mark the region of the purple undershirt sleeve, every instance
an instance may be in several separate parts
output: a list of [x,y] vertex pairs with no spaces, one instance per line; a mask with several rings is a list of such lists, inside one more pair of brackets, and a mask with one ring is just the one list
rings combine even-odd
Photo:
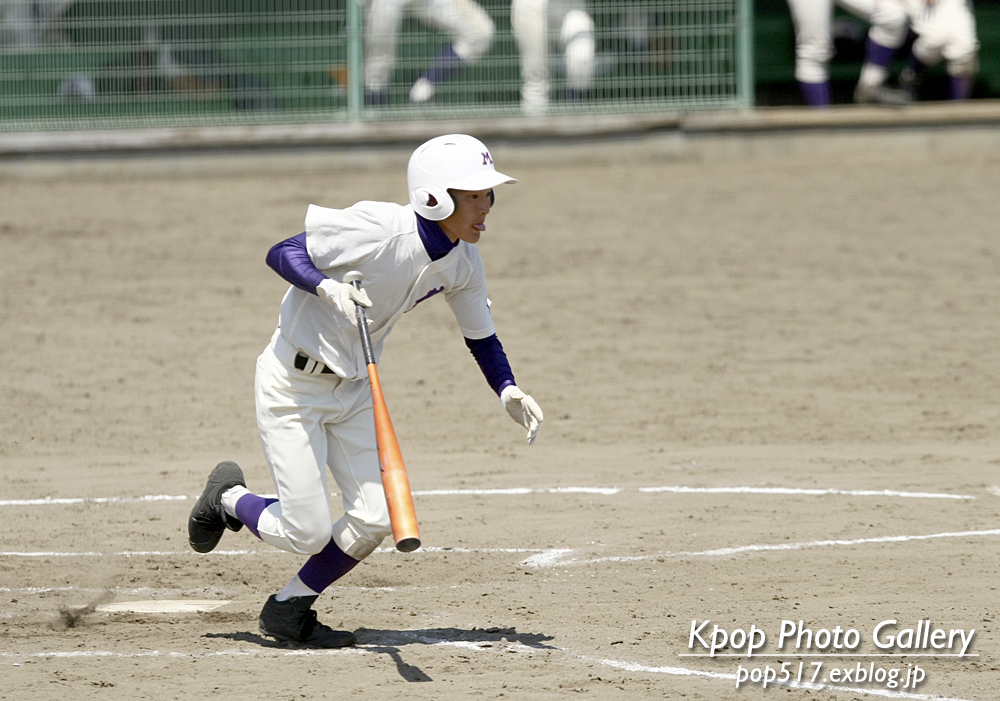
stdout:
[[507,386],[516,384],[510,365],[497,335],[494,334],[486,338],[473,340],[466,338],[465,342],[474,357],[492,389],[499,395]]
[[308,252],[306,242],[306,233],[305,232],[274,245],[269,251],[266,258],[266,264],[292,285],[312,294],[317,294],[317,287],[326,277],[313,263]]

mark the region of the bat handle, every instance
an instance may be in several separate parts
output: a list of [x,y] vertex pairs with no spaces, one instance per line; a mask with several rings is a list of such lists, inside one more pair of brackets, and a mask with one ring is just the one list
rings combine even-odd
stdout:
[[[357,322],[365,359],[367,365],[374,365],[375,361],[365,308],[359,305],[355,305],[356,309]],[[360,290],[364,274],[359,271],[350,271],[344,275],[343,282],[347,284],[352,284],[356,289]]]

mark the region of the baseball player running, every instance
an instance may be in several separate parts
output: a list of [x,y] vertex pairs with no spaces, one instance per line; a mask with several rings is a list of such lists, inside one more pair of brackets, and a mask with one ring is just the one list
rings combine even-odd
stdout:
[[[517,181],[495,170],[490,152],[477,138],[449,134],[424,143],[410,157],[407,176],[410,205],[364,201],[341,211],[310,205],[305,218],[305,232],[273,246],[266,262],[291,285],[281,304],[278,327],[257,362],[255,384],[258,429],[278,499],[265,498],[248,491],[240,466],[228,461],[216,466],[189,518],[189,541],[198,553],[214,549],[227,528],[237,532],[244,524],[260,540],[309,559],[286,586],[266,601],[258,619],[261,633],[279,640],[326,648],[353,645],[354,635],[319,623],[312,605],[320,594],[375,550],[391,529],[380,473],[369,380],[356,322],[356,304],[367,308],[374,353],[379,358],[387,334],[403,314],[438,294],[448,302],[474,358],[510,416],[526,430],[529,444],[534,441],[544,415],[536,402],[518,387],[491,320],[483,265],[475,245],[484,233],[496,186]],[[327,467],[341,492],[344,515],[334,522],[329,502]],[[341,281],[352,269],[364,273],[363,291]]]
[[546,112],[549,101],[549,45],[557,42],[562,50],[566,76],[567,99],[581,99],[592,86],[595,66],[595,47],[594,22],[587,10],[585,0],[513,0],[511,7],[512,29],[519,48],[522,80],[521,97],[521,111],[528,115],[537,115]]
[[453,77],[466,65],[474,62],[487,52],[492,44],[495,28],[494,22],[480,6],[471,0],[370,0],[366,21],[365,85],[369,104],[387,104],[391,76],[395,65],[397,42],[404,11],[409,6],[423,22],[452,36],[453,42],[444,48],[435,60],[411,88],[410,101],[414,103],[426,103],[434,97],[438,84]]
[[831,104],[828,64],[834,53],[832,27],[834,3],[871,24],[866,43],[865,58],[854,96],[855,102],[868,103],[901,104],[909,101],[908,93],[887,86],[888,68],[896,51],[906,39],[908,26],[904,8],[895,0],[787,0],[792,15],[796,36],[795,76],[805,101],[810,106],[823,108]]
[[979,47],[975,19],[971,4],[968,0],[903,0],[910,18],[912,31],[916,34],[908,64],[900,76],[900,86],[911,93],[915,100],[928,68],[944,60],[949,78],[950,97],[954,100],[968,99],[971,95],[979,65],[978,56]]

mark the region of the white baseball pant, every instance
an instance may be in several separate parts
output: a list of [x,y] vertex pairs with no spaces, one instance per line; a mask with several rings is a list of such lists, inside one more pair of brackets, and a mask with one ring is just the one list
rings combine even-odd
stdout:
[[912,27],[917,37],[913,45],[913,54],[926,65],[937,65],[943,58],[946,62],[947,73],[953,76],[972,76],[978,71],[978,54],[979,48],[975,20],[970,4],[964,0],[938,0],[931,4],[918,3],[923,6],[913,13]]
[[511,10],[512,29],[519,48],[522,80],[521,96],[523,109],[528,113],[543,112],[548,103],[550,87],[549,66],[549,46],[557,41],[563,53],[568,89],[581,91],[589,89],[593,80],[595,61],[594,22],[586,10],[586,3],[581,0],[513,0]]
[[796,49],[795,76],[798,81],[808,83],[822,83],[829,79],[828,64],[834,54],[832,28],[834,4],[871,24],[868,37],[877,44],[890,48],[899,48],[905,40],[908,27],[908,20],[905,9],[897,0],[787,0],[791,11],[796,35]]
[[474,62],[489,50],[493,40],[495,26],[492,20],[480,6],[471,0],[372,0],[366,16],[365,29],[365,85],[370,92],[381,92],[388,88],[396,60],[398,36],[405,10],[410,7],[423,22],[453,37],[453,48],[457,56],[464,62]]
[[[255,383],[258,429],[279,501],[266,508],[256,525],[261,539],[281,549],[308,556],[320,552],[332,539],[343,552],[359,561],[369,555],[392,532],[380,474],[370,388],[368,380],[347,381],[334,374],[296,370],[294,366],[295,348],[278,332],[257,360]],[[334,524],[329,501],[327,467],[332,474],[342,496],[344,515]]]

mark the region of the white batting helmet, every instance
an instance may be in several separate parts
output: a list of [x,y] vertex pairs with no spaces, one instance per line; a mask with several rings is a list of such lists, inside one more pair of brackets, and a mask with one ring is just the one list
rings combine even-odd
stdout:
[[517,182],[516,180],[495,170],[492,158],[486,146],[477,139],[467,135],[451,134],[431,139],[416,149],[409,160],[407,176],[410,203],[420,216],[433,221],[442,221],[454,212],[455,204],[448,192],[449,189],[476,191],[490,189],[500,184]]

